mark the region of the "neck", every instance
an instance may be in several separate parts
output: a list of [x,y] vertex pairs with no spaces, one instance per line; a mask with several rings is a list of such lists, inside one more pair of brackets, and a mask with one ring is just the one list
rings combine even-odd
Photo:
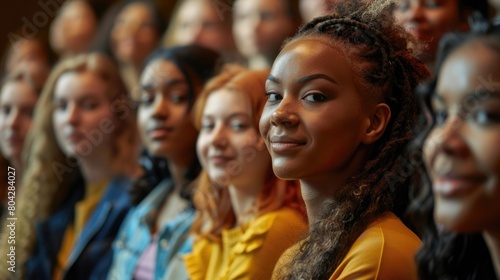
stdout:
[[324,213],[327,209],[327,205],[334,203],[334,193],[333,190],[337,189],[329,184],[327,189],[324,187],[324,183],[320,185],[310,181],[304,180],[300,180],[302,196],[303,197],[306,207],[309,224],[310,228],[314,224],[321,219]]
[[184,154],[172,157],[167,159],[170,173],[175,186],[174,192],[179,192],[187,182],[185,175],[188,169],[194,160],[195,156],[194,154],[188,154],[184,153]]
[[14,157],[9,160],[11,167],[15,168],[16,173],[16,177],[18,178],[22,178],[22,172],[23,170],[22,161],[20,157]]
[[258,54],[248,58],[248,68],[251,69],[258,70],[270,68],[272,64],[272,59],[271,61],[266,57],[263,55]]
[[483,233],[483,236],[488,247],[491,255],[492,257],[492,261],[495,271],[497,278],[500,279],[500,230],[495,230],[497,231],[490,231]]
[[232,207],[236,217],[237,225],[242,225],[253,219],[256,215],[252,211],[256,205],[257,199],[263,187],[255,187],[258,186],[264,186],[264,182],[250,182],[246,181],[249,183],[234,185],[232,184],[228,186],[229,193]]
[[111,160],[83,160],[81,163],[81,170],[86,182],[89,184],[97,183],[109,178],[112,177],[114,172],[112,167]]

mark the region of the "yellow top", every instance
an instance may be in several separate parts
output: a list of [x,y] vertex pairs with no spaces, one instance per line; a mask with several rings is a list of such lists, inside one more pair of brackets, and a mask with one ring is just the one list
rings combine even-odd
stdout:
[[[374,222],[359,236],[350,249],[345,257],[329,279],[355,279],[359,280],[378,279],[417,279],[417,275],[414,257],[421,244],[420,239],[402,223],[400,219],[391,212],[387,212]],[[288,263],[298,250],[301,245],[297,244],[288,250],[280,259],[278,268]],[[279,269],[276,269],[273,275],[273,279],[279,279],[278,274]]]
[[288,248],[297,242],[307,234],[307,225],[305,219],[294,210],[288,208],[284,208],[277,211],[267,213],[248,223],[246,225],[227,230],[223,230],[221,242],[213,242],[206,239],[199,239],[194,242],[192,253],[183,256],[191,280],[207,279],[214,280],[222,279],[226,280],[231,279],[265,280],[270,279],[275,265],[281,254]]
[[53,273],[53,279],[56,280],[61,279],[65,267],[76,240],[80,234],[90,216],[105,192],[108,180],[104,180],[104,181],[86,186],[85,196],[82,200],[75,204],[75,215],[74,224],[69,224],[66,229],[56,261]]

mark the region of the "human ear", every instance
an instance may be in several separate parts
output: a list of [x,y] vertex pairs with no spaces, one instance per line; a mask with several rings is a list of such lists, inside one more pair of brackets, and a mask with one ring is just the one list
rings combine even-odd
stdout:
[[469,31],[470,28],[469,23],[469,18],[473,12],[474,11],[470,8],[465,8],[461,10],[459,14],[459,20],[456,31],[462,32],[466,32]]
[[381,138],[388,124],[391,117],[391,109],[386,103],[380,103],[375,106],[374,110],[370,119],[370,124],[365,133],[362,142],[365,144],[372,144]]

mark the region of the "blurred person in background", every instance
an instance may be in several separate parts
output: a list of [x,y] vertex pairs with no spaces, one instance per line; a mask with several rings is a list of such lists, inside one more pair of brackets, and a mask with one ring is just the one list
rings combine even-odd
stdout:
[[179,0],[173,14],[163,40],[163,46],[168,47],[178,45],[197,44],[211,49],[218,52],[223,56],[225,61],[235,61],[239,58],[233,38],[232,27],[232,14],[230,5],[221,0],[219,6],[212,0]]
[[293,36],[301,23],[301,19],[298,7],[298,0],[236,0],[234,4],[233,19],[233,34],[238,49],[240,53],[246,61],[247,66],[251,69],[262,69],[269,68],[278,54],[282,45],[287,38]]

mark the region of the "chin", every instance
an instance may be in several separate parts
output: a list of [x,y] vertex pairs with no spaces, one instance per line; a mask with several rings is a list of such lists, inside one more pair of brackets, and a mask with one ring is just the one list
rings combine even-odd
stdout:
[[471,234],[481,232],[482,230],[480,226],[478,226],[474,220],[459,214],[457,215],[440,215],[438,212],[435,216],[435,220],[437,225],[441,225],[446,231],[464,234]]

